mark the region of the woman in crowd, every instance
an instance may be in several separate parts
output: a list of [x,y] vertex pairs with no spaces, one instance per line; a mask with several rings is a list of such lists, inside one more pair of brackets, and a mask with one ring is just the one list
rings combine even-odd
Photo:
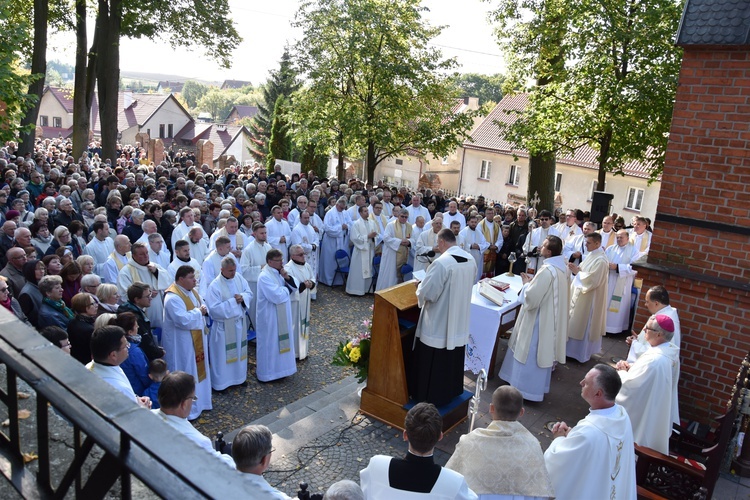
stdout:
[[79,293],[81,289],[80,280],[82,275],[80,266],[75,262],[71,262],[64,265],[60,273],[60,275],[63,280],[63,299],[67,306],[72,308],[72,298]]
[[118,191],[111,191],[107,197],[106,205],[107,209],[107,217],[109,224],[112,228],[117,229],[117,221],[120,216],[120,211],[123,204],[122,199]]
[[62,269],[62,263],[60,259],[57,255],[47,255],[41,260],[45,265],[47,275],[59,275]]
[[72,310],[67,307],[62,299],[63,290],[61,277],[54,275],[46,275],[39,282],[38,287],[43,297],[39,313],[38,327],[43,328],[47,326],[59,326],[67,330],[68,323],[74,318],[74,314]]
[[83,251],[77,243],[78,242],[73,242],[71,231],[67,226],[59,226],[53,231],[54,238],[46,252],[46,255],[50,255],[55,254],[58,249],[61,248],[69,247],[73,255],[73,259],[77,258]]
[[81,255],[76,259],[76,263],[79,265],[81,272],[82,276],[92,273],[94,268],[94,260],[92,256],[88,255]]
[[[46,222],[36,219],[29,228],[32,235],[32,244],[40,255],[45,255],[51,245],[53,238]],[[40,209],[43,210],[46,212],[46,209]]]
[[85,238],[85,234],[87,227],[84,223],[78,220],[73,220],[69,227],[72,237],[71,245],[75,250],[77,247],[77,258],[83,254],[83,250],[87,243]]
[[97,289],[96,295],[99,300],[98,313],[100,315],[106,313],[117,313],[120,297],[117,286],[113,284],[103,283]]
[[12,296],[12,292],[9,286],[9,280],[4,276],[0,276],[0,304],[9,312],[28,325],[32,326],[23,312],[18,300]]
[[30,260],[25,263],[22,269],[26,282],[19,295],[18,300],[22,310],[31,323],[34,327],[38,327],[38,313],[41,307],[43,297],[38,288],[38,283],[46,273],[46,267],[42,261],[36,260]]
[[67,330],[72,346],[72,356],[83,364],[86,364],[91,361],[91,352],[90,347],[91,337],[94,330],[94,324],[96,317],[98,304],[94,296],[88,293],[78,293],[72,299],[72,309],[76,316],[68,323]]
[[125,330],[127,339],[129,344],[129,353],[128,357],[120,366],[125,373],[132,386],[134,392],[138,395],[142,395],[145,389],[150,385],[151,381],[148,375],[149,371],[149,360],[140,347],[141,336],[138,333],[138,324],[136,315],[131,312],[123,312],[118,315],[114,323]]

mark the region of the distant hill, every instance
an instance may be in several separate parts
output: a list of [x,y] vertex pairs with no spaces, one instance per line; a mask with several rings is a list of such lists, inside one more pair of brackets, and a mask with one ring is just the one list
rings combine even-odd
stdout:
[[190,80],[209,85],[213,85],[219,87],[224,81],[212,81],[188,77],[174,74],[156,73],[151,73],[121,69],[120,74],[121,78],[133,80],[149,81],[157,83],[165,80],[185,82],[185,81]]

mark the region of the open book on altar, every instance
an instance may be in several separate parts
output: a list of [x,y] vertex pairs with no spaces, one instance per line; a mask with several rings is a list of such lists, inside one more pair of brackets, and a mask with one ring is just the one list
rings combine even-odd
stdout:
[[503,306],[504,303],[507,302],[505,298],[505,294],[487,281],[483,281],[479,283],[479,292],[481,296],[494,303],[499,306]]

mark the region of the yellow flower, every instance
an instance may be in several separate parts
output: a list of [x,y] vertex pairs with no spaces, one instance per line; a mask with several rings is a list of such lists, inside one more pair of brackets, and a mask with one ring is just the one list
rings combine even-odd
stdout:
[[354,347],[351,351],[349,355],[349,359],[354,363],[357,363],[361,357],[361,352],[359,347]]

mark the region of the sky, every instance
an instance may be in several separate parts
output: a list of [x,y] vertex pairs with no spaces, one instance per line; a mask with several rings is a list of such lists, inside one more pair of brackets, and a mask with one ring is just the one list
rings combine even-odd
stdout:
[[[286,44],[292,45],[302,35],[290,25],[300,4],[299,0],[276,0],[272,2],[256,0],[229,0],[231,15],[243,40],[233,54],[232,69],[224,69],[203,54],[200,48],[190,51],[182,48],[175,51],[168,44],[157,41],[121,39],[120,70],[180,75],[185,77],[211,81],[222,81],[226,79],[249,81],[256,85],[265,82],[270,70],[276,69]],[[444,57],[455,57],[459,64],[458,71],[488,74],[503,72],[504,64],[493,31],[486,18],[492,4],[479,0],[423,0],[422,5],[428,8],[425,18],[432,26],[446,26],[441,34],[432,43],[442,50]],[[75,41],[72,34],[54,35],[49,44],[48,60],[59,60],[74,65]]]

